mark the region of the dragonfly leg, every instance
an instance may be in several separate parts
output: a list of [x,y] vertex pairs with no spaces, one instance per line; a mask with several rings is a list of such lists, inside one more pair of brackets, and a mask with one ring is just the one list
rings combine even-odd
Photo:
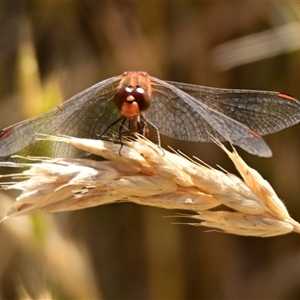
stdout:
[[[126,135],[130,136],[131,134],[131,137],[133,133],[138,133],[144,135],[142,136],[146,136],[147,132],[147,125],[142,119],[142,122],[139,116],[135,119],[127,119],[125,118],[120,125],[119,130],[119,137],[121,146],[119,152],[120,156],[121,155],[121,151],[123,146],[122,137]],[[124,126],[126,120],[128,120],[128,129],[127,131],[126,128]],[[124,131],[122,133],[122,129],[126,130]]]
[[[125,133],[126,135],[126,132],[122,132],[122,130],[124,127],[125,121],[128,120],[124,117],[119,127],[119,136],[120,146],[121,144],[119,151],[119,155],[121,155],[121,151],[124,145],[123,140],[122,142],[122,137]],[[130,119],[129,121],[129,128],[130,126]]]
[[142,120],[144,124],[144,128],[145,126],[146,128],[148,123],[155,131],[156,135],[157,145],[161,150],[163,154],[164,157],[165,153],[162,147],[161,148],[161,143],[160,134],[158,128],[144,116],[141,116],[141,120]]
[[135,131],[140,134],[146,137],[150,136],[149,135],[149,132],[147,124],[141,115],[140,114],[136,120],[136,129]]
[[160,134],[158,129],[156,125],[149,121],[145,116],[141,116],[141,119],[145,125],[146,128],[148,123],[154,130],[156,135],[157,146],[158,145],[161,149],[161,143]]
[[[122,123],[123,125],[126,119],[124,116],[122,116],[108,126],[102,133],[97,136],[100,138],[110,129],[118,123],[122,121]],[[119,131],[119,135],[120,137],[120,133]],[[120,126],[121,128],[121,125]]]

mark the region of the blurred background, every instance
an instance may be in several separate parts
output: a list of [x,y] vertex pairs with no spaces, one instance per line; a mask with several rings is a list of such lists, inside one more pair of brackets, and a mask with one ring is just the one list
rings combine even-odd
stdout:
[[[0,1],[0,128],[44,112],[95,83],[128,70],[142,70],[161,79],[218,87],[281,91],[300,99],[300,2],[204,1],[40,1]],[[173,219],[162,217],[173,215],[177,212],[122,203],[55,215],[34,215],[12,219],[0,226],[0,299],[268,299],[300,299],[300,237],[296,234],[264,239],[234,236],[210,231],[204,228],[182,225],[172,225]],[[300,155],[300,124],[265,138],[273,151],[273,158],[265,159],[252,156],[239,149],[240,154],[250,166],[258,170],[273,186],[295,220],[300,220]],[[237,173],[228,158],[216,145],[207,143],[184,143],[165,138],[162,143],[183,151],[190,156],[194,155],[214,167],[218,164],[230,172]],[[0,202],[2,214],[17,194],[0,193]]]

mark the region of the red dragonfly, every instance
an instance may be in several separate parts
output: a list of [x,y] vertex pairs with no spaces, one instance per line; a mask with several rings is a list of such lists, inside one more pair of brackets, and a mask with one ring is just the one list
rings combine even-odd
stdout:
[[215,88],[161,80],[151,76],[144,72],[124,72],[123,74],[102,81],[71,98],[56,108],[36,117],[18,123],[0,131],[0,160],[7,160],[12,154],[29,155],[37,155],[57,157],[80,157],[83,153],[71,146],[59,142],[35,141],[35,133],[54,134],[62,134],[76,137],[89,138],[95,138],[120,121],[122,127],[127,119],[136,130],[146,135],[148,131],[147,124],[154,128],[156,132],[176,139],[188,141],[211,141],[211,135],[222,141],[230,141],[252,154],[267,157],[271,156],[272,152],[261,136],[281,130],[300,121],[300,103],[294,98],[286,94],[276,92]]

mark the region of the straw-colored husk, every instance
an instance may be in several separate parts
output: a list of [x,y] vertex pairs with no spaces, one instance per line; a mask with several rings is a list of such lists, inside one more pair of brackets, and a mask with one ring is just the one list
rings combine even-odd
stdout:
[[[257,171],[249,167],[235,151],[230,152],[223,145],[216,141],[234,163],[243,180],[236,176],[195,162],[182,156],[168,151],[159,147],[143,137],[137,137],[137,141],[126,141],[120,152],[120,145],[106,141],[74,138],[63,136],[43,136],[43,139],[64,142],[107,159],[103,161],[96,161],[85,159],[37,159],[24,165],[29,168],[22,173],[9,175],[25,180],[19,182],[3,185],[3,189],[17,189],[23,191],[1,221],[34,211],[51,213],[65,211],[76,210],[121,201],[133,202],[139,204],[160,207],[168,209],[181,209],[193,211],[198,214],[187,216],[196,220],[192,225],[200,225],[214,228],[224,232],[241,235],[266,237],[284,234],[294,231],[300,233],[300,225],[290,217],[284,205],[270,185]],[[230,208],[230,211],[209,210],[222,204]],[[6,166],[18,166],[18,163],[0,163]]]

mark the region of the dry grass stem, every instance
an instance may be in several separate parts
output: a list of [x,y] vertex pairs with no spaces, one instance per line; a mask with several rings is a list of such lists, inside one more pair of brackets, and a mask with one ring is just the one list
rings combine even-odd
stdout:
[[[97,161],[85,159],[41,159],[32,161],[28,157],[28,163],[22,165],[29,168],[20,174],[10,174],[11,178],[25,179],[19,182],[1,185],[5,189],[15,189],[23,191],[2,220],[34,211],[49,213],[74,210],[122,201],[170,209],[182,209],[197,212],[196,216],[186,215],[198,221],[192,225],[200,225],[218,229],[224,232],[241,235],[266,237],[284,234],[295,231],[300,233],[300,225],[290,217],[284,205],[268,182],[262,178],[257,171],[249,167],[235,151],[230,152],[221,143],[215,141],[226,153],[235,165],[243,180],[236,176],[193,161],[182,156],[160,148],[156,145],[140,136],[136,141],[126,141],[120,153],[120,145],[105,141],[75,138],[63,136],[40,136],[44,139],[68,143],[78,148],[103,157],[106,161]],[[223,205],[235,211],[210,211],[208,210]],[[16,167],[21,164],[7,162],[0,165]]]

